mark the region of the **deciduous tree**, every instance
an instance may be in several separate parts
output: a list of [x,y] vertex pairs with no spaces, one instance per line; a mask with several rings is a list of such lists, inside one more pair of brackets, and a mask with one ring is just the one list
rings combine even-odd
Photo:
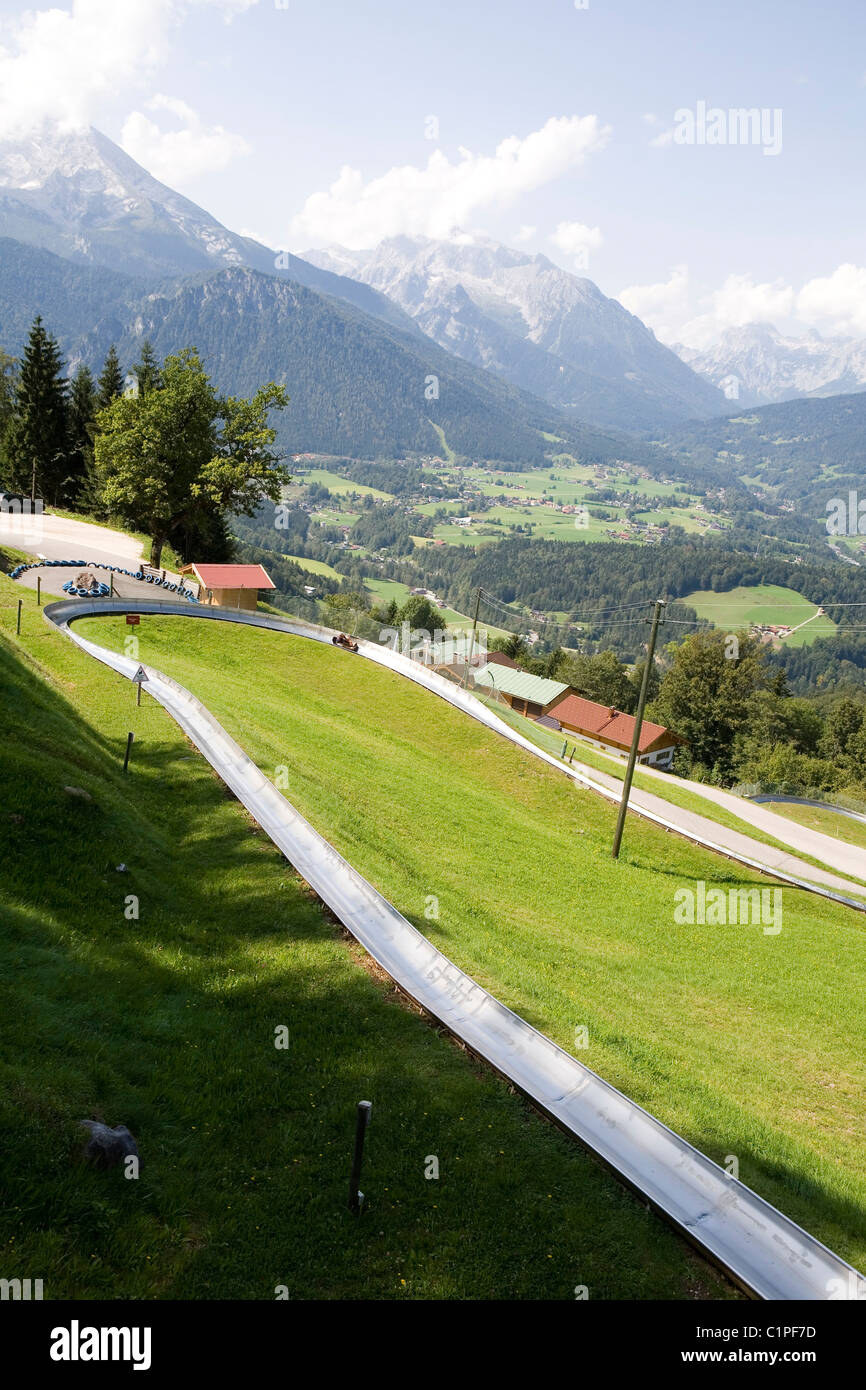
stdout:
[[219,397],[214,389],[194,349],[167,358],[160,373],[160,384],[136,396],[120,397],[98,415],[95,448],[96,466],[106,507],[151,536],[151,564],[159,566],[164,543],[185,528],[204,528],[225,511],[251,515],[265,498],[276,501],[289,476],[273,446],[277,432],[267,423],[270,409],[282,409],[288,400],[284,388],[272,383],[259,389],[251,400]]

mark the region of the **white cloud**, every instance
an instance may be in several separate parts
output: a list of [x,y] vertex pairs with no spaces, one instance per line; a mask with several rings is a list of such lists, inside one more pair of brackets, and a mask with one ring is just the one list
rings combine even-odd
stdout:
[[185,0],[186,4],[193,8],[210,8],[223,11],[225,23],[230,23],[236,15],[244,13],[258,4],[260,0]]
[[514,235],[514,240],[520,244],[530,241],[535,237],[537,230],[536,226],[524,224],[520,228]]
[[690,301],[690,289],[688,267],[681,264],[673,268],[667,281],[644,285],[633,285],[622,290],[618,297],[624,307],[648,324],[665,341],[675,340],[678,335],[680,323],[689,315]]
[[672,144],[674,132],[673,128],[657,129],[663,124],[661,119],[656,113],[648,112],[643,114],[641,118],[644,123],[658,132],[648,141],[651,147],[660,148]]
[[496,205],[505,206],[580,165],[589,154],[604,148],[611,129],[600,124],[595,114],[583,117],[551,117],[542,128],[523,138],[512,136],[502,141],[492,155],[476,155],[462,147],[454,163],[440,150],[433,151],[425,167],[405,165],[366,182],[361,172],[346,166],[328,190],[311,195],[290,227],[290,245],[305,246],[338,243],[357,250],[375,245],[385,237],[403,234],[448,238],[453,228],[468,224],[480,209]]
[[102,101],[122,94],[132,86],[141,86],[169,55],[171,30],[190,10],[208,7],[229,19],[255,4],[258,0],[73,0],[68,8],[33,9],[3,23],[0,53],[0,138],[20,136],[49,121],[67,130],[90,124]]
[[181,186],[200,174],[222,170],[236,157],[249,153],[250,147],[244,139],[227,131],[220,125],[206,126],[196,112],[182,101],[159,94],[147,103],[148,109],[167,111],[181,122],[181,128],[164,131],[140,111],[131,112],[122,129],[121,142],[124,149],[158,179],[173,186]]
[[722,331],[727,328],[758,322],[773,322],[790,317],[794,304],[794,292],[792,287],[780,279],[770,282],[756,283],[750,275],[732,275],[727,277],[721,288],[713,292],[709,298],[709,313],[703,317],[710,326]]
[[796,304],[798,316],[810,325],[834,334],[866,336],[866,268],[847,263],[841,265],[829,276],[815,278],[806,283],[798,294]]
[[714,290],[693,286],[686,265],[679,265],[673,269],[667,282],[627,287],[619,296],[620,302],[650,326],[659,338],[666,342],[681,342],[696,348],[709,348],[727,329],[757,322],[777,322],[789,319],[794,312],[795,296],[793,288],[782,280],[758,283],[749,275],[730,274],[721,286]]
[[596,250],[602,243],[603,237],[599,227],[592,228],[582,223],[561,221],[549,238],[579,269],[587,269],[590,252]]
[[641,119],[648,126],[657,132],[649,141],[650,147],[664,147],[672,143],[674,132],[672,127],[659,130],[663,123],[661,118],[655,112],[647,112],[642,114]]

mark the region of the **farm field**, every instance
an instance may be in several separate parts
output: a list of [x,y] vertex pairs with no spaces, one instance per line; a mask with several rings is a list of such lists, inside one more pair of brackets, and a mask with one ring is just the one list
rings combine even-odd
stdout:
[[[273,1300],[278,1283],[295,1299],[560,1299],[572,1301],[579,1280],[598,1298],[692,1299],[736,1297],[731,1286],[581,1150],[400,1001],[159,708],[146,699],[137,709],[131,687],[44,624],[32,594],[0,578],[0,657],[6,736],[0,749],[6,864],[0,891],[0,1041],[0,1121],[2,1125],[0,1238],[15,1271],[44,1271],[46,1298]],[[143,1156],[139,1182],[81,1167],[79,1119],[90,1116],[129,1124]],[[364,1095],[375,1102],[365,1164],[366,1219],[359,1224],[345,1208],[355,1104]],[[136,730],[136,756],[125,778],[120,757],[128,728]],[[441,1159],[440,1181],[424,1181],[425,1154]],[[17,597],[25,601],[22,639],[14,636]],[[288,1051],[274,1048],[276,1026],[288,1027]],[[130,893],[140,900],[138,919],[124,916]]]
[[311,519],[318,524],[324,526],[351,527],[359,518],[361,512],[351,512],[335,510],[314,511],[311,515]]
[[516,472],[474,468],[456,471],[448,468],[438,470],[439,481],[456,490],[462,486],[490,497],[498,497],[503,494],[516,500],[547,497],[561,504],[582,501],[588,492],[601,488],[621,493],[631,492],[655,499],[676,496],[684,497],[692,509],[698,502],[698,494],[677,492],[680,484],[642,476],[635,471],[619,470],[609,467],[597,470],[591,465],[573,463],[566,460],[541,469]]
[[647,524],[660,525],[666,523],[673,526],[679,526],[689,534],[705,534],[709,529],[708,523],[690,514],[689,510],[678,508],[670,508],[636,512],[636,519]]
[[[709,591],[695,591],[684,597],[682,601],[695,609],[699,616],[719,627],[733,631],[753,624],[798,626],[817,613],[816,606],[793,590],[775,585],[760,585],[748,587],[739,587],[724,593]],[[800,631],[784,639],[788,645],[803,645],[822,637],[833,636],[837,629],[836,625],[828,616],[817,617]]]
[[361,496],[368,494],[380,500],[392,500],[392,494],[347,479],[338,474],[322,468],[316,468],[294,477],[293,482],[297,484],[305,484],[318,483],[325,487],[336,496],[342,496],[350,494]]
[[[493,544],[508,533],[503,527],[500,535],[498,527],[497,534],[485,535],[481,533],[481,525],[465,528],[447,523],[443,523],[434,527],[434,539],[442,540],[449,544],[464,545],[479,545]],[[429,538],[421,538],[424,544],[431,544]]]
[[[859,985],[866,965],[866,930],[859,915],[791,888],[782,890],[784,930],[774,937],[755,927],[678,927],[673,920],[674,893],[697,880],[727,886],[767,882],[642,822],[630,820],[622,859],[615,865],[608,854],[615,810],[392,673],[300,639],[154,619],[141,626],[141,655],[201,696],[267,775],[289,761],[289,798],[390,900],[498,997],[568,1048],[578,1024],[589,1029],[588,1064],[719,1161],[735,1152],[742,1179],[856,1264],[866,1255],[866,1142],[863,1124],[866,1065],[858,1041],[866,1024],[866,1000]],[[109,620],[93,620],[85,628],[98,641],[122,642],[123,627]],[[430,894],[438,899],[438,921],[422,916]]]
[[[434,536],[450,544],[479,545],[506,538],[517,525],[526,530],[530,527],[533,538],[572,541],[610,539],[610,533],[622,527],[623,523],[615,519],[606,522],[590,516],[586,525],[577,525],[574,515],[557,513],[541,507],[512,508],[500,506],[478,515],[475,523],[470,527],[461,527],[445,522],[438,524],[434,530]],[[488,526],[495,528],[495,534],[482,534]],[[618,514],[614,512],[611,518],[616,518]]]
[[[402,607],[411,595],[410,587],[400,581],[365,579],[365,588],[373,594],[380,603],[390,603],[393,599]],[[439,611],[447,626],[463,628],[471,625],[471,618],[447,606]],[[483,623],[483,627],[494,636],[507,635],[506,630]]]
[[503,493],[518,498],[522,494],[528,498],[549,495],[559,502],[564,503],[581,500],[586,490],[594,485],[596,478],[595,470],[588,466],[565,467],[559,463],[555,468],[514,472],[499,473],[488,470],[472,470],[464,475],[466,482],[476,486],[484,495],[497,496]]
[[366,578],[363,586],[375,597],[378,602],[387,604],[394,600],[400,607],[408,600],[411,591],[408,585],[398,581],[382,579],[374,579]]
[[[607,509],[607,518],[591,516],[586,526],[573,515],[561,513],[542,505],[532,505],[532,501],[552,500],[561,506],[581,503],[594,488],[603,488],[622,495],[631,491],[653,499],[676,495],[675,485],[621,474],[602,477],[586,466],[566,470],[560,467],[552,472],[543,470],[519,473],[493,474],[488,470],[466,470],[458,481],[451,472],[439,475],[442,483],[465,486],[496,500],[505,494],[510,500],[509,506],[498,502],[480,514],[467,500],[459,503],[430,502],[417,505],[415,510],[431,517],[444,506],[451,515],[474,515],[477,523],[470,528],[456,527],[446,520],[435,527],[435,536],[452,544],[481,544],[491,538],[482,534],[486,527],[495,526],[504,538],[516,526],[531,527],[534,538],[591,541],[610,538],[626,527],[624,506],[615,497],[608,502],[588,501],[588,506]],[[710,530],[710,518],[691,516],[697,498],[689,498],[689,508],[670,508],[636,513],[636,519],[650,525],[668,523],[682,526],[687,532],[705,534]],[[641,533],[634,531],[632,538],[641,541]]]
[[326,576],[339,582],[344,578],[339,572],[326,562],[291,555],[286,557],[301,568],[311,573]]

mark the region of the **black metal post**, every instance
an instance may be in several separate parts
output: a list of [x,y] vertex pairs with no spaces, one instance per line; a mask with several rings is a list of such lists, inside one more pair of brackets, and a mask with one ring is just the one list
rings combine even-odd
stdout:
[[37,575],[37,603],[41,608],[41,575]]
[[644,711],[648,690],[650,673],[652,669],[658,626],[666,604],[665,600],[657,599],[655,604],[651,631],[635,721],[634,731],[624,783],[615,833],[612,855],[616,860],[619,855],[627,808],[638,751]]
[[21,620],[23,600],[19,598],[17,602],[17,618],[16,635],[20,635],[21,629]]
[[128,734],[123,767],[123,772],[127,774],[131,749],[134,739],[134,734],[131,730]]
[[349,1207],[352,1212],[359,1214],[364,1198],[363,1193],[359,1191],[364,1144],[366,1132],[369,1125],[372,1103],[368,1101],[360,1101],[357,1107],[356,1126],[349,1195]]

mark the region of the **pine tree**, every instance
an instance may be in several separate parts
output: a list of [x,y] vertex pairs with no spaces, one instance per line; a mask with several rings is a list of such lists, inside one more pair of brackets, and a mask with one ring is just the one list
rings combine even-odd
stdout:
[[55,504],[67,500],[68,451],[67,384],[61,373],[63,365],[58,345],[45,329],[41,316],[36,316],[22,357],[15,398],[14,417],[7,435],[6,452],[11,485],[18,491],[29,493],[34,486],[37,497],[43,496]]
[[14,418],[17,380],[17,364],[14,358],[0,349],[0,484],[12,480],[7,477],[8,469],[5,446],[6,436]]
[[17,364],[14,358],[0,348],[0,436],[13,417],[17,378]]
[[124,377],[115,346],[112,344],[107,354],[102,372],[98,380],[97,407],[103,409],[110,405],[112,401],[122,395],[124,390]]
[[69,474],[75,481],[75,495],[79,496],[84,483],[91,471],[93,455],[93,440],[96,411],[98,407],[96,387],[90,370],[82,363],[72,379],[69,402]]
[[160,388],[161,380],[158,359],[149,340],[145,340],[142,345],[140,361],[133,367],[133,374],[137,381],[139,394],[143,395],[152,390]]

